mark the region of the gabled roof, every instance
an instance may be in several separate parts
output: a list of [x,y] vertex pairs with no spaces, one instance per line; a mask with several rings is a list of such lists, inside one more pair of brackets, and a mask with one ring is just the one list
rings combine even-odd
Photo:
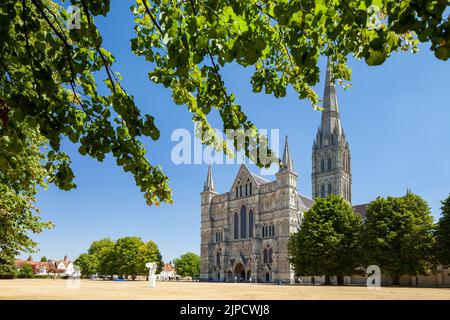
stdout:
[[171,263],[164,263],[163,270],[164,271],[171,272],[175,272],[175,269]]
[[359,204],[361,205],[356,205],[352,206],[353,210],[357,213],[364,219],[365,219],[367,211],[367,205],[369,204]]
[[253,181],[256,185],[258,185],[269,182],[269,181],[255,174],[253,174],[245,164],[241,164],[241,165],[238,171],[231,187],[231,192],[233,192],[233,189],[237,182],[240,172],[245,171],[248,175]]
[[30,264],[33,268],[34,270],[45,269],[49,271],[50,272],[63,272],[66,270],[58,269],[58,264],[62,263],[66,269],[70,263],[72,263],[73,262],[66,259],[66,260],[55,261],[53,260],[45,262],[31,261],[27,260],[17,259],[15,262],[16,268],[20,269],[26,264]]
[[263,184],[270,182],[271,182],[271,181],[263,177],[253,173],[250,174],[253,176],[253,177],[255,181],[258,185]]
[[298,195],[299,199],[303,204],[307,209],[308,207],[308,209],[312,207],[314,203],[314,200],[309,198],[303,195],[299,194]]
[[[365,218],[367,209],[367,205],[369,204],[360,204],[358,205],[353,205],[352,207],[354,211],[355,212],[359,214],[364,220]],[[314,203],[314,200],[307,197],[303,195],[299,194],[298,195],[299,200],[304,204],[304,206],[308,209],[312,207]]]

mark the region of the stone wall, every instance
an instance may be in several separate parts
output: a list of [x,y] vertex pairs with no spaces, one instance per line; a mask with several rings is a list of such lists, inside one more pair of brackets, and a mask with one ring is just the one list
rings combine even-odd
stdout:
[[[443,268],[438,268],[437,272],[426,275],[416,277],[414,276],[400,276],[400,286],[405,286],[412,287],[410,286],[425,287],[450,287],[450,268],[445,269]],[[366,285],[367,281],[367,277],[359,275],[353,275],[344,277],[344,284],[349,285]],[[392,285],[392,281],[391,277],[386,275],[382,275],[381,280],[381,286],[388,286]],[[302,284],[311,284],[311,277],[307,276],[297,277],[301,280]],[[323,284],[326,279],[322,276],[316,276],[315,281],[316,285]],[[337,284],[337,278],[332,276],[331,280],[333,284]]]

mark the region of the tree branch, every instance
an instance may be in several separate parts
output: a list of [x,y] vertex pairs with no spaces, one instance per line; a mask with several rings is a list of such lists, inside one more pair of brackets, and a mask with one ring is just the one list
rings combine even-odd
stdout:
[[34,4],[41,15],[59,39],[63,42],[66,53],[66,57],[69,64],[71,76],[70,85],[74,94],[74,98],[79,102],[80,106],[83,106],[75,90],[75,80],[76,78],[73,64],[71,54],[71,46],[68,42],[63,32],[59,32],[54,25],[49,19],[42,8],[43,7],[50,13],[58,24],[61,30],[62,29],[58,22],[57,18],[51,10],[41,2],[37,0],[31,0],[33,4]]
[[27,22],[26,11],[26,5],[25,0],[22,0],[22,18],[23,22],[24,32],[26,43],[26,49],[29,56],[30,65],[32,73],[33,79],[36,89],[38,88],[36,78],[35,70],[33,61],[33,57],[31,51],[29,43],[29,39],[26,20]]
[[147,4],[147,0],[143,0],[142,2],[145,8],[147,13],[152,21],[153,25],[154,24],[161,34],[163,34],[164,33],[162,29],[153,16]]

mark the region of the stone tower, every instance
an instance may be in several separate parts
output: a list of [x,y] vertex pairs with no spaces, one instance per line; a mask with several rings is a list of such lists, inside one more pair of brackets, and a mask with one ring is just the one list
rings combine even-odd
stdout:
[[335,83],[330,71],[330,63],[328,60],[325,83],[321,124],[318,130],[313,144],[312,157],[312,192],[313,198],[320,197],[325,197],[329,194],[335,194],[340,195],[351,204],[352,189],[351,170],[350,162],[351,160],[349,146],[342,127],[339,112]]
[[212,175],[212,171],[211,166],[209,166],[206,180],[204,184],[203,192],[201,194],[201,255],[201,277],[208,278],[209,264],[210,266],[209,255],[209,250],[208,245],[210,241],[212,234],[211,228],[212,224],[211,210],[211,206],[212,198],[218,193],[215,191],[215,187]]
[[[288,210],[295,205],[295,200],[297,192],[297,182],[298,174],[294,171],[293,162],[290,153],[288,143],[288,138],[286,135],[284,150],[279,172],[276,175],[277,188],[280,194],[279,197],[281,208],[284,208]],[[289,218],[290,214],[285,215]]]

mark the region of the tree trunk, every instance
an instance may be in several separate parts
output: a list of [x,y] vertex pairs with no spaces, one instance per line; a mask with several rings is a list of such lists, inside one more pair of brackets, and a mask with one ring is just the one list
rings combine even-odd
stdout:
[[400,276],[398,275],[393,275],[392,278],[392,285],[394,285],[399,286],[400,284]]
[[337,276],[337,279],[338,285],[344,285],[344,276]]
[[331,276],[329,275],[325,275],[325,281],[324,285],[331,285]]

